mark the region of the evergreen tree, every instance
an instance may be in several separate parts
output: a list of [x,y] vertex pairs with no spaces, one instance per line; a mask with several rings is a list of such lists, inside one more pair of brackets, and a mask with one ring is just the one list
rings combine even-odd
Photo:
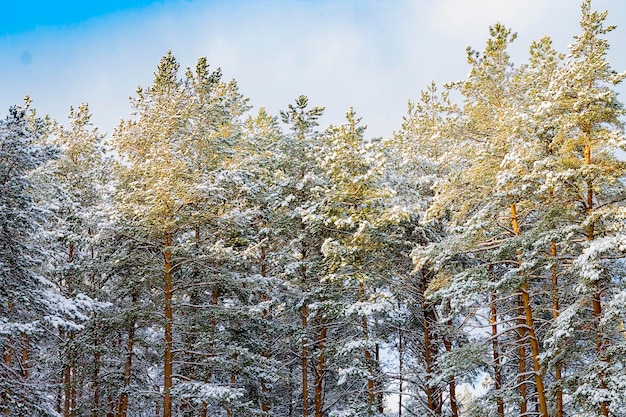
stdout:
[[41,264],[51,256],[48,250],[37,238],[45,221],[45,210],[35,202],[36,189],[29,177],[32,172],[58,154],[55,148],[41,145],[40,135],[45,134],[45,125],[30,112],[28,106],[10,108],[8,117],[0,123],[0,174],[1,196],[0,279],[1,283],[0,318],[0,342],[3,353],[3,360],[0,369],[0,402],[4,413],[17,416],[35,416],[54,415],[54,410],[48,396],[52,382],[46,379],[45,361],[40,360],[44,347],[43,342],[51,328],[80,328],[79,322],[86,318],[73,303],[58,292],[52,283],[38,272]]

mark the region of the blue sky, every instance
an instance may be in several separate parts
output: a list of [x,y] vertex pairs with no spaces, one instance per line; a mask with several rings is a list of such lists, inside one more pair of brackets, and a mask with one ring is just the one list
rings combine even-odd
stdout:
[[[63,123],[70,107],[87,101],[92,111],[94,124],[110,134],[120,119],[130,116],[129,96],[133,95],[138,85],[149,85],[160,57],[170,48],[183,67],[194,66],[198,57],[206,56],[213,68],[221,67],[226,79],[235,78],[244,94],[255,108],[263,106],[275,115],[301,94],[309,95],[311,104],[327,107],[324,123],[341,123],[345,113],[351,105],[368,125],[368,136],[386,136],[400,127],[408,99],[416,99],[431,80],[442,83],[464,78],[469,70],[465,58],[466,44],[481,51],[488,36],[488,26],[499,20],[519,34],[511,49],[513,59],[517,64],[525,62],[530,42],[544,35],[552,35],[556,49],[564,51],[578,30],[580,3],[576,0],[298,0],[255,0],[203,1],[199,0],[129,1],[50,1],[11,2],[2,7],[0,37],[0,111],[4,112],[28,94],[41,115],[47,113]],[[626,71],[626,3],[622,0],[593,0],[594,9],[609,10],[608,23],[618,25],[618,29],[609,35],[611,46],[610,60],[615,70]],[[620,85],[619,90],[626,101],[626,89]]]
[[0,35],[14,34],[37,30],[47,27],[62,27],[79,23],[94,18],[113,13],[143,8],[156,3],[165,3],[152,0],[101,0],[87,1],[83,0],[63,1],[31,1],[27,2],[13,1],[4,2],[0,16]]

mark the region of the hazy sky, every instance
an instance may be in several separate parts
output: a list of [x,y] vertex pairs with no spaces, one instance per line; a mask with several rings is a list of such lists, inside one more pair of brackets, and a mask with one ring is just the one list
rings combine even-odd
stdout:
[[[61,1],[48,0],[4,3],[0,21],[0,111],[4,115],[10,105],[22,102],[24,95],[29,94],[40,114],[47,113],[64,123],[70,106],[88,102],[92,111],[94,124],[110,134],[121,118],[128,118],[130,113],[128,98],[140,86],[150,85],[159,58],[171,49],[182,67],[194,66],[198,57],[206,56],[213,68],[221,67],[226,80],[236,78],[242,92],[255,108],[263,106],[275,115],[301,94],[309,95],[310,104],[327,106],[323,123],[341,123],[345,113],[351,105],[369,126],[367,136],[386,136],[399,127],[409,99],[418,99],[420,90],[433,80],[439,83],[463,79],[470,70],[464,58],[466,45],[482,51],[491,24],[500,21],[519,34],[511,50],[515,63],[525,62],[530,41],[545,35],[553,36],[555,48],[564,51],[578,30],[580,2],[576,0],[329,0],[271,1],[151,0]],[[609,35],[611,46],[610,60],[615,70],[626,71],[626,0],[593,0],[594,9],[609,10],[608,24],[617,24],[618,29]],[[618,89],[626,101],[626,88],[622,85]]]

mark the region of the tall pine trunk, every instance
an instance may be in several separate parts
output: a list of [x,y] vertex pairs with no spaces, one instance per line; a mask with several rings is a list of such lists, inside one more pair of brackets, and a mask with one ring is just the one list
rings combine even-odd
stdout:
[[[536,389],[538,399],[540,416],[543,417],[548,417],[548,411],[547,402],[539,358],[540,358],[540,350],[536,335],[533,314],[530,300],[528,280],[524,277],[522,282],[520,298],[525,318],[526,330],[528,333],[531,351]],[[513,230],[516,236],[520,236],[520,230],[516,207],[515,203],[510,203],[510,209],[511,213]],[[521,266],[521,259],[518,260]]]
[[[452,417],[459,417],[458,405],[456,395],[456,383],[455,376],[451,375],[448,380],[449,392],[450,409]],[[452,344],[449,337],[444,337],[443,340],[444,347],[448,355],[452,350]],[[448,320],[447,325],[448,329],[452,332],[452,320]]]
[[[301,310],[301,328],[302,332],[301,347],[301,363],[302,385],[302,417],[308,417],[309,413],[309,400],[308,377],[308,343],[307,339],[308,323],[308,310],[305,298]],[[303,264],[300,269],[301,281],[303,292],[306,292],[307,286],[307,275],[306,266]],[[301,249],[302,254],[304,259],[308,251],[307,246],[303,243]],[[301,226],[301,231],[303,234],[306,230],[306,226],[302,221]],[[305,176],[303,172],[301,176]]]
[[440,403],[437,398],[433,389],[430,384],[435,365],[435,353],[433,345],[434,344],[431,326],[436,320],[435,313],[431,304],[425,299],[425,292],[429,284],[428,273],[422,269],[422,283],[420,294],[422,301],[424,349],[424,359],[426,367],[425,387],[425,391],[427,398],[427,406],[429,411],[429,415],[435,416],[440,415]]
[[[497,405],[497,412],[499,417],[504,417],[504,400],[501,392],[503,383],[500,360],[499,340],[498,329],[497,307],[496,302],[496,294],[493,290],[490,295],[490,319],[492,343],[493,365],[494,378],[497,395],[496,399]],[[491,273],[493,269],[491,265],[489,268]]]
[[[558,294],[559,290],[558,277],[558,263],[556,242],[552,241],[550,245],[550,254],[553,259],[553,263],[551,267],[552,288],[553,308],[552,315],[555,320],[557,319],[560,313],[559,298]],[[555,393],[556,417],[564,417],[563,396],[563,391],[561,386],[562,376],[562,369],[561,364],[559,361],[555,366],[555,382],[556,388]]]
[[172,260],[172,253],[173,233],[169,228],[165,235],[164,264],[164,281],[165,315],[165,329],[164,334],[165,340],[164,363],[164,388],[163,411],[163,417],[172,417],[172,402],[171,393],[173,369],[173,344],[172,331],[173,319],[172,296],[173,291],[172,272],[173,265]]
[[317,345],[318,353],[318,362],[315,368],[315,395],[314,399],[315,417],[323,417],[324,395],[324,378],[326,370],[325,368],[326,358],[326,351],[327,327],[324,319],[321,319],[320,327],[320,332]]
[[302,385],[302,417],[308,417],[309,413],[308,383],[308,350],[306,334],[307,328],[307,315],[308,313],[306,304],[303,304],[301,311],[302,340],[301,341],[301,363]]
[[99,319],[96,314],[94,317],[94,329],[93,333],[94,343],[94,351],[95,349],[94,358],[93,383],[93,399],[91,417],[100,417],[100,410],[99,412],[100,405],[100,374],[101,360],[99,326]]
[[[369,339],[368,318],[364,314],[361,319],[363,335],[366,345],[364,349],[364,356],[366,365],[368,372],[367,390],[368,398],[368,406],[369,414],[373,415],[374,408],[376,400],[375,385],[375,369],[371,352],[367,345],[369,343]],[[365,295],[365,288],[363,282],[360,282],[359,287],[359,293],[362,299]]]
[[[134,342],[136,321],[133,315],[128,325],[127,334],[126,354],[125,359],[124,374],[123,391],[119,403],[117,417],[126,417],[128,408],[129,397],[128,392],[130,387],[132,374],[132,363]],[[134,308],[138,298],[138,294],[135,290],[131,297],[131,309]]]
[[403,336],[403,332],[401,327],[399,327],[398,340],[398,354],[399,358],[398,362],[399,382],[398,407],[398,417],[402,417],[403,398],[404,388],[403,384],[404,380],[404,374],[403,376],[404,368],[404,355]]
[[[607,341],[603,337],[599,324],[602,314],[602,308],[601,295],[602,291],[599,281],[595,282],[595,291],[592,302],[594,318],[596,322],[598,330],[596,334],[596,355],[602,361],[604,361],[604,352]],[[591,134],[591,125],[583,127],[586,142],[583,149],[584,155],[585,165],[589,166],[592,165],[590,136]],[[586,213],[587,217],[592,216],[594,209],[594,189],[592,180],[587,180]],[[590,222],[587,232],[587,240],[592,242],[595,238],[595,222]],[[608,401],[600,401],[600,412],[603,417],[608,417],[609,413],[608,406]],[[604,374],[599,374],[600,388],[604,390],[607,388]]]

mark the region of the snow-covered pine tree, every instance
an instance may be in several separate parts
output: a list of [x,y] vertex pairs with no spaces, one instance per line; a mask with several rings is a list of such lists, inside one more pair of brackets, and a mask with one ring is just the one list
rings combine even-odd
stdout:
[[[324,259],[323,275],[319,284],[321,298],[315,312],[315,320],[323,331],[325,340],[321,341],[317,361],[316,396],[316,415],[322,415],[324,407],[317,402],[320,394],[337,410],[349,411],[354,415],[375,415],[383,412],[383,394],[381,390],[384,382],[379,359],[381,339],[376,325],[389,307],[389,294],[385,286],[387,271],[384,267],[384,246],[379,232],[386,224],[385,202],[391,195],[391,191],[384,186],[381,180],[384,162],[380,140],[365,141],[365,127],[351,108],[346,114],[346,122],[338,126],[329,126],[321,136],[315,149],[317,162],[322,172],[323,180],[315,191],[320,202],[310,219],[311,224],[326,230],[326,237],[321,248]],[[332,389],[328,387],[334,378],[339,378],[343,386]]]
[[622,179],[626,168],[615,153],[625,148],[623,123],[620,119],[624,114],[623,106],[612,86],[626,79],[626,73],[617,74],[607,60],[608,43],[604,36],[615,28],[604,24],[608,12],[593,12],[590,0],[583,0],[582,5],[581,32],[570,46],[566,61],[551,86],[552,100],[547,101],[554,119],[555,134],[550,144],[556,169],[548,178],[555,197],[560,203],[558,220],[561,228],[571,232],[563,235],[557,245],[563,259],[562,273],[571,282],[568,303],[560,306],[561,314],[556,318],[551,330],[549,357],[563,362],[568,371],[563,377],[565,387],[575,400],[575,412],[598,413],[603,416],[618,413],[624,407],[623,384],[623,337],[620,326],[625,306],[621,299],[624,290],[623,271],[623,200],[626,193]]
[[323,340],[323,327],[314,327],[310,322],[311,318],[310,305],[318,301],[316,294],[322,273],[321,250],[324,232],[311,223],[318,203],[314,198],[312,191],[321,181],[319,168],[316,164],[313,150],[317,143],[318,132],[314,129],[318,126],[318,120],[325,109],[316,106],[308,109],[308,97],[301,96],[296,99],[295,104],[290,104],[287,110],[281,112],[282,121],[289,126],[292,133],[284,136],[279,145],[277,168],[278,185],[281,189],[281,201],[276,213],[282,217],[280,234],[285,243],[282,249],[284,260],[282,274],[285,280],[293,285],[296,309],[295,313],[299,319],[299,331],[293,334],[298,351],[297,358],[300,365],[300,382],[293,391],[300,394],[300,404],[296,409],[305,417],[310,415],[311,375],[315,372],[311,364],[315,349],[315,341]]
[[9,109],[9,114],[0,124],[0,247],[0,343],[3,352],[2,365],[0,369],[0,402],[2,410],[6,415],[23,416],[55,416],[54,406],[51,402],[51,381],[45,379],[46,374],[45,361],[38,360],[44,348],[42,341],[56,328],[81,328],[77,322],[86,318],[72,302],[59,293],[51,282],[39,273],[39,268],[51,255],[37,238],[45,221],[45,209],[37,204],[34,196],[37,192],[29,176],[36,169],[57,155],[57,151],[54,147],[42,145],[41,135],[46,133],[44,124],[28,109],[29,100],[24,107],[13,107]]
[[175,239],[187,226],[189,209],[199,197],[197,176],[191,161],[187,160],[185,152],[190,140],[190,107],[178,74],[179,65],[170,50],[161,60],[157,68],[153,84],[146,89],[139,87],[132,104],[137,116],[135,120],[122,121],[114,133],[112,146],[122,159],[115,169],[118,177],[117,210],[123,215],[122,222],[133,226],[133,236],[151,245],[154,256],[162,256],[163,282],[163,326],[164,332],[163,355],[163,417],[172,417],[173,351],[173,279]]
[[[517,371],[509,368],[510,378],[517,381],[520,414],[525,414],[534,402],[541,416],[548,416],[548,406],[540,363],[541,347],[536,328],[531,284],[532,264],[525,257],[526,234],[534,204],[531,194],[525,191],[525,172],[532,166],[533,144],[523,132],[523,115],[519,110],[521,91],[512,81],[514,73],[506,47],[516,36],[500,23],[490,28],[491,37],[481,54],[468,48],[468,61],[472,67],[468,79],[455,84],[465,99],[459,119],[454,121],[455,139],[450,152],[457,154],[457,164],[435,187],[437,194],[433,204],[429,209],[431,216],[452,213],[450,228],[451,233],[442,244],[435,245],[439,252],[429,252],[435,256],[418,257],[418,266],[427,261],[443,265],[454,263],[454,259],[464,255],[468,262],[444,285],[437,284],[439,296],[444,294],[451,306],[474,309],[476,316],[466,323],[487,329],[489,320],[481,320],[482,315],[490,317],[493,341],[491,348],[493,357],[491,375],[497,390],[484,397],[490,413],[504,415],[503,398],[509,394],[499,391],[506,383],[500,361],[501,350],[516,357]],[[516,355],[511,351],[512,345],[498,339],[507,329],[497,330],[503,324],[507,321],[516,335]],[[481,311],[481,306],[490,306],[491,313]],[[534,375],[534,385],[527,381],[528,375]],[[531,362],[532,372],[528,370],[528,358]],[[515,297],[517,305],[510,303]],[[504,307],[506,314],[498,312]]]
[[89,107],[83,103],[75,110],[71,107],[69,115],[69,131],[54,122],[50,128],[51,133],[49,141],[61,151],[59,157],[40,169],[34,179],[39,185],[38,201],[48,210],[48,219],[41,237],[45,245],[50,248],[50,257],[41,272],[49,277],[64,296],[83,304],[91,320],[85,328],[78,330],[73,327],[59,329],[59,343],[49,345],[50,352],[57,351],[59,358],[59,368],[54,371],[59,378],[58,385],[63,388],[57,391],[57,404],[62,404],[63,416],[82,415],[100,407],[98,378],[100,362],[98,358],[99,338],[96,334],[97,316],[104,304],[92,302],[98,299],[106,302],[108,297],[103,293],[101,259],[97,242],[106,222],[103,214],[106,177],[102,140],[104,136],[91,126]]
[[[421,248],[443,239],[445,219],[425,222],[425,212],[431,203],[434,195],[432,188],[446,173],[454,168],[458,156],[450,154],[453,136],[449,131],[455,127],[454,119],[458,109],[449,101],[447,89],[440,94],[434,83],[421,93],[419,101],[410,102],[400,130],[395,132],[387,147],[386,180],[396,193],[388,203],[388,209],[397,224],[388,228],[385,234],[391,261],[388,267],[395,275],[391,289],[397,300],[395,309],[396,345],[399,360],[397,382],[400,393],[399,403],[400,415],[407,405],[410,410],[433,414],[445,413],[447,408],[452,416],[457,417],[459,411],[456,390],[457,382],[464,380],[468,377],[457,369],[453,371],[444,364],[444,352],[450,352],[464,336],[454,325],[456,319],[450,314],[444,319],[446,310],[439,300],[427,298],[429,287],[445,280],[449,271],[435,268],[432,264],[424,264],[415,270],[410,257],[411,249],[416,249],[414,255],[419,258]],[[403,401],[405,391],[409,394],[408,401]]]

